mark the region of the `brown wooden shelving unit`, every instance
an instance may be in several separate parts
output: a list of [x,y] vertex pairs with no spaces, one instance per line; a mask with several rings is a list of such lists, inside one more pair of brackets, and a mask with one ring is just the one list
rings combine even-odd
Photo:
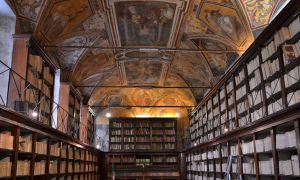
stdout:
[[[300,33],[299,29],[300,25],[299,11],[300,1],[291,1],[285,8],[271,23],[240,58],[234,64],[199,104],[190,116],[190,124],[191,146],[186,151],[187,179],[223,179],[227,160],[229,155],[236,156],[241,156],[241,169],[242,179],[299,179],[300,138],[299,134],[300,100],[300,70],[299,57]],[[236,164],[233,164],[231,173],[232,177],[236,176]],[[287,31],[293,33],[288,37]]]
[[[59,131],[55,130],[12,111],[1,107],[0,110],[0,161],[1,167],[7,171],[0,171],[0,179],[37,179],[35,178],[45,179],[105,179],[105,175],[106,171],[102,169],[105,163],[104,158],[104,153],[87,144],[83,144],[77,140]],[[7,141],[2,141],[4,137]]]
[[112,118],[109,125],[110,131],[110,151],[108,154],[109,177],[112,178],[112,167],[115,167],[116,175],[115,173],[117,179],[139,179],[143,178],[154,179],[179,179],[180,175],[179,170],[180,154],[177,150],[177,118]]

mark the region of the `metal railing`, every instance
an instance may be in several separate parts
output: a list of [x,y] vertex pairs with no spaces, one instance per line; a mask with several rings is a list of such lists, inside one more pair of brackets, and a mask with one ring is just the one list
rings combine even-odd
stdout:
[[7,65],[0,60],[0,107],[5,107],[16,112],[26,116],[33,120],[65,133],[72,137],[76,139],[82,140],[84,143],[93,144],[95,137],[95,127],[93,134],[92,132],[91,142],[87,142],[88,136],[88,128],[86,124],[80,124],[80,117],[76,117],[76,118],[52,99],[46,96],[43,92],[12,69]]

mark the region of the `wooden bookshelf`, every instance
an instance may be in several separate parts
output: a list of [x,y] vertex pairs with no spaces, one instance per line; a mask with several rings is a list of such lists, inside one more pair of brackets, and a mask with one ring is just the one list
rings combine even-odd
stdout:
[[179,167],[180,158],[178,152],[173,153],[159,152],[130,152],[132,153],[126,152],[116,152],[107,154],[108,160],[109,173],[108,175],[109,179],[112,179],[112,174],[113,168],[115,171],[115,178],[120,179],[139,179],[143,177],[149,179],[158,179],[156,178],[163,179],[178,180],[180,176]]
[[95,131],[95,118],[94,114],[90,111],[88,112],[87,123],[87,141],[89,144],[93,144],[94,140],[94,136],[96,132]]
[[[190,115],[190,126],[191,146],[195,146],[207,142],[236,129],[250,125],[254,122],[277,113],[293,106],[299,105],[300,101],[300,33],[300,22],[299,11],[295,8],[290,5],[284,10],[285,14],[275,19],[270,25],[257,39],[243,55],[216,85],[204,98]],[[294,1],[289,4],[298,4]]]
[[0,108],[0,167],[6,171],[0,171],[0,179],[35,179],[37,178],[44,179],[100,179],[105,178],[106,171],[102,169],[104,166],[104,153],[86,144],[83,144],[61,132],[43,125],[26,117],[6,109]]
[[68,111],[69,113],[67,133],[71,136],[77,139],[79,139],[80,133],[80,116],[81,100],[80,95],[78,95],[74,89],[75,88],[71,88],[69,94],[69,102]]
[[[186,151],[187,179],[224,179],[227,166],[227,162],[229,155],[234,157],[241,156],[240,168],[241,166],[240,172],[243,179],[299,179],[300,175],[299,161],[300,155],[299,116],[299,107],[281,114],[256,124],[256,125],[245,127],[229,133],[214,140],[193,148]],[[233,161],[231,174],[233,178],[237,176],[237,162]]]
[[[300,34],[299,1],[291,1],[283,10],[226,73],[190,114],[190,131],[191,141],[190,146],[186,151],[187,179],[224,179],[227,165],[228,156],[240,157],[241,162],[233,161],[231,175],[233,179],[237,179],[237,173],[241,174],[243,179],[276,179],[299,179],[300,138],[299,134],[300,104]],[[236,168],[239,163],[241,168],[238,173]]]
[[19,112],[25,113],[30,116],[34,112],[38,114],[38,116],[34,117],[36,120],[44,124],[51,125],[51,111],[52,107],[54,79],[55,71],[58,67],[52,59],[39,45],[30,35],[14,35],[14,45],[13,54],[12,69],[16,72],[10,74],[10,81],[9,88],[10,90],[8,96],[8,106]]
[[168,152],[177,150],[177,119],[173,118],[113,118],[109,120],[109,125],[110,135],[109,137],[110,151],[143,151],[147,150],[152,151],[166,151]]

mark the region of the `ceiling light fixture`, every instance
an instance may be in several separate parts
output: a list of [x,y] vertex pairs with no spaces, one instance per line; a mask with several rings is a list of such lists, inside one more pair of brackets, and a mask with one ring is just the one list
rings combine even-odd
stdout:
[[33,111],[31,115],[34,117],[37,117],[38,115],[39,114],[35,111]]
[[95,147],[98,149],[100,149],[100,145],[99,144]]
[[109,118],[111,117],[111,113],[107,112],[109,113],[106,113],[106,117]]
[[226,127],[224,130],[225,133],[228,132],[228,128]]
[[147,114],[139,114],[141,115],[136,115],[136,117],[141,118],[147,118],[151,116]]
[[176,117],[179,118],[180,116],[180,114],[178,113],[176,113]]
[[140,48],[139,51],[142,52],[156,52],[160,50],[153,48],[152,48]]

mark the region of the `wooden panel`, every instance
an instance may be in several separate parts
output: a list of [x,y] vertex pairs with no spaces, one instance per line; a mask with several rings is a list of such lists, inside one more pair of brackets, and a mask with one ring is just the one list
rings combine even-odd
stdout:
[[67,126],[68,118],[69,100],[70,88],[70,84],[68,83],[61,83],[60,85],[59,102],[59,106],[63,109],[59,109],[58,114],[58,130],[59,130],[65,133],[67,132]]

